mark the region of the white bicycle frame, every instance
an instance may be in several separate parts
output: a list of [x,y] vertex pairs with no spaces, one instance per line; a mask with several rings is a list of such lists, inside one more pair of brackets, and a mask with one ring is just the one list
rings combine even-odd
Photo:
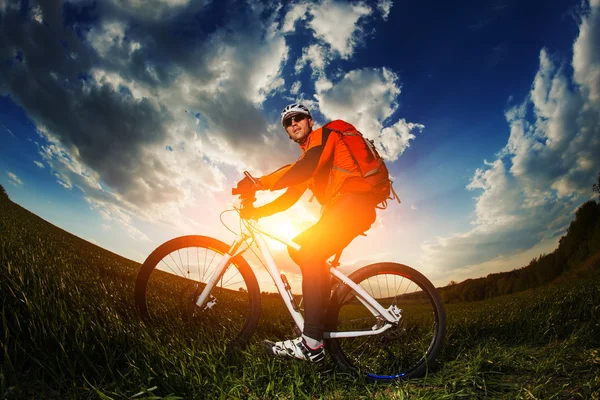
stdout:
[[[230,248],[212,274],[196,303],[201,307],[209,297],[210,293],[230,262],[233,257],[246,251],[250,246],[240,249],[246,240],[254,238],[265,262],[267,270],[274,282],[288,310],[300,332],[304,329],[304,319],[300,311],[296,309],[292,295],[288,292],[265,239],[263,235],[267,236],[297,250],[300,249],[299,245],[275,234],[269,232],[252,220],[247,220],[244,224],[249,234],[239,233]],[[384,323],[374,325],[371,330],[355,331],[324,332],[324,338],[330,339],[355,337],[373,335],[378,335],[400,322],[401,316],[391,305],[388,309],[383,308],[371,295],[341,272],[332,266],[329,271],[337,279],[350,287],[359,301],[379,320]]]

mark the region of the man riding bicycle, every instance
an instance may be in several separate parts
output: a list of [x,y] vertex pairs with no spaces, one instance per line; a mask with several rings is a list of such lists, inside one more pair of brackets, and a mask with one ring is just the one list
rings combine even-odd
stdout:
[[281,114],[281,122],[291,140],[299,144],[303,154],[299,160],[259,179],[258,187],[247,177],[238,183],[238,189],[253,187],[259,190],[278,190],[287,188],[285,193],[273,201],[260,207],[243,209],[241,215],[245,219],[265,217],[286,210],[297,202],[306,190],[310,189],[323,208],[320,221],[293,239],[301,246],[299,252],[289,248],[290,256],[300,267],[303,277],[302,286],[305,324],[302,334],[299,338],[277,342],[264,341],[263,345],[269,353],[276,356],[291,357],[313,362],[318,362],[324,359],[323,333],[331,286],[326,260],[343,249],[356,237],[369,229],[376,218],[376,200],[371,186],[366,184],[358,172],[358,167],[347,145],[343,141],[340,133],[325,126],[313,131],[314,122],[308,108],[301,104],[294,103],[285,107]]

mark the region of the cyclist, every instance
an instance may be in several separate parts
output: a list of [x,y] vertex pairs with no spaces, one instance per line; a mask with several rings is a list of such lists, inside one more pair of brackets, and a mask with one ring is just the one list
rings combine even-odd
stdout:
[[[270,203],[256,208],[247,208],[242,211],[242,218],[262,218],[286,210],[298,201],[306,189],[310,189],[323,208],[319,221],[293,240],[301,246],[299,252],[289,248],[290,256],[300,267],[303,277],[302,286],[305,324],[302,335],[295,339],[276,342],[263,341],[263,345],[271,355],[296,358],[312,362],[318,362],[324,359],[323,333],[331,286],[326,260],[344,248],[356,237],[369,229],[376,218],[375,203],[371,187],[352,174],[338,172],[356,171],[356,167],[348,148],[342,143],[339,134],[325,127],[313,130],[314,122],[309,109],[302,104],[294,103],[285,107],[281,114],[281,122],[290,139],[298,143],[303,153],[297,161],[259,179],[257,190],[278,190],[287,188],[285,193]],[[239,189],[255,186],[247,176],[237,184]]]

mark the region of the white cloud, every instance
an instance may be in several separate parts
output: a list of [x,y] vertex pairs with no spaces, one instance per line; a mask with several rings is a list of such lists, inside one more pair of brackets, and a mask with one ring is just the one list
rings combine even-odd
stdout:
[[[477,199],[475,214],[476,218],[474,222],[479,231],[493,231],[502,228],[511,229],[520,222],[514,206],[522,204],[518,185],[507,175],[504,163],[501,159],[497,159],[495,162],[487,164],[488,169],[482,168],[477,170],[469,185],[466,188],[470,190],[483,189],[483,193]],[[497,200],[502,198],[502,202]]]
[[600,167],[600,103],[597,96],[600,61],[600,1],[593,1],[589,14],[582,18],[579,36],[574,44],[573,59],[575,88],[573,88],[563,70],[544,48],[540,53],[539,69],[533,81],[530,93],[526,100],[506,111],[506,119],[510,127],[510,134],[507,145],[498,153],[498,158],[477,170],[467,189],[482,191],[476,200],[474,227],[470,232],[439,239],[437,243],[425,245],[425,264],[442,274],[458,270],[481,271],[480,267],[492,259],[496,268],[512,269],[523,266],[512,264],[515,253],[529,254],[527,250],[543,243],[556,244],[557,236],[563,233],[573,215],[574,209],[591,197],[594,180]]
[[284,81],[281,77],[281,70],[287,58],[288,49],[282,36],[278,36],[273,38],[268,42],[261,46],[260,50],[256,50],[253,55],[253,59],[249,65],[251,66],[249,77],[251,100],[258,105],[262,104],[268,95],[277,90],[283,87]]
[[296,95],[299,93],[301,86],[301,82],[299,81],[295,81],[290,90],[290,92],[292,95]]
[[[296,72],[300,71],[305,65],[310,64],[315,73],[322,73],[326,62],[334,58],[348,59],[353,55],[356,48],[361,42],[363,33],[363,27],[366,17],[373,15],[373,9],[363,2],[352,3],[332,0],[326,0],[318,2],[310,2],[306,1],[293,5],[285,16],[282,28],[282,33],[290,33],[295,31],[297,21],[304,21],[309,29],[313,31],[317,43],[312,43],[303,50],[303,54],[296,64]],[[386,19],[392,4],[387,0],[383,0],[378,3],[378,8]]]
[[12,137],[16,139],[16,137],[13,132],[4,125],[2,123],[2,126]]
[[35,165],[39,166],[38,167],[43,169],[44,168],[45,168],[43,164],[40,162],[36,160],[34,160]]
[[573,57],[572,64],[574,71],[574,78],[584,92],[583,96],[587,99],[590,104],[597,105],[600,100],[600,20],[600,0],[590,0],[590,13],[589,17],[583,20],[580,26],[580,30],[579,35],[573,47]]
[[295,24],[299,21],[306,20],[307,16],[307,12],[310,4],[307,2],[295,3],[290,10],[286,14],[283,25],[281,29],[283,33],[291,33],[295,31]]
[[[201,165],[193,165],[194,157],[189,153],[174,154],[166,151],[172,159],[166,162],[170,164],[168,169],[162,170],[167,175],[155,175],[163,180],[147,181],[141,174],[136,185],[130,187],[123,193],[113,192],[101,186],[99,174],[85,167],[83,163],[76,157],[71,156],[55,137],[44,129],[39,132],[51,143],[40,146],[40,154],[53,171],[58,183],[66,189],[78,188],[84,193],[85,199],[91,207],[106,219],[116,222],[133,238],[137,240],[147,240],[147,236],[134,227],[136,218],[148,221],[156,222],[182,229],[199,226],[181,214],[181,208],[195,201],[189,189],[184,189],[192,185],[201,185],[204,181],[198,178],[204,173],[209,175],[216,172]],[[200,173],[194,176],[197,179],[184,178],[185,172],[197,169]],[[131,200],[141,198],[138,205]],[[147,158],[152,158],[152,154],[147,154]],[[155,198],[144,198],[147,196],[155,196]],[[194,181],[186,183],[186,179]]]
[[210,1],[196,0],[190,2],[190,0],[130,0],[126,1],[118,0],[111,0],[115,7],[121,11],[137,18],[148,20],[154,20],[158,21],[162,19],[166,19],[175,14],[184,10],[190,4],[196,9],[192,10],[188,12],[196,12]]
[[410,132],[417,131],[415,130],[421,131],[424,129],[424,125],[416,123],[407,123],[405,119],[401,119],[392,125],[381,130],[377,143],[383,157],[391,161],[395,161],[410,145],[410,140],[415,139],[415,135]]
[[410,140],[416,138],[412,132],[424,129],[423,125],[415,123],[407,123],[403,118],[386,127],[384,124],[398,108],[397,99],[401,91],[397,76],[387,68],[364,68],[346,73],[339,81],[334,83],[323,77],[317,81],[316,88],[320,111],[329,119],[343,119],[353,124],[367,137],[374,139],[382,156],[391,161],[395,160],[410,146]]
[[349,58],[353,53],[355,47],[359,41],[358,35],[361,29],[358,23],[359,19],[372,14],[372,8],[361,2],[356,3],[338,2],[331,0],[324,0],[323,2],[310,8],[310,12],[313,17],[309,24],[310,28],[314,30],[316,37],[329,45],[333,51],[337,53],[344,59]]
[[43,23],[43,16],[41,8],[38,4],[37,6],[33,7],[31,11],[32,13],[32,18],[38,22],[39,23]]
[[9,183],[10,183],[16,186],[20,186],[24,184],[23,183],[14,173],[10,172],[8,172],[9,179]]
[[391,11],[393,4],[392,0],[379,0],[377,4],[377,6],[382,15],[383,20],[386,21]]
[[106,21],[99,27],[94,27],[88,32],[87,37],[88,40],[101,57],[105,57],[106,55],[111,54],[110,52],[115,49],[120,50],[123,46],[123,40],[125,36],[125,31],[126,27],[125,24],[119,21]]
[[115,222],[133,239],[139,241],[149,241],[148,236],[138,229],[133,225],[134,221],[132,214],[124,210],[120,207],[111,202],[104,202],[99,198],[86,197],[86,200],[91,208],[97,211],[105,220]]
[[325,67],[331,58],[331,54],[327,52],[326,48],[319,44],[313,44],[309,46],[304,48],[302,55],[297,61],[295,66],[295,70],[297,74],[301,72],[305,66],[309,65],[313,71],[313,75],[320,75],[324,73]]

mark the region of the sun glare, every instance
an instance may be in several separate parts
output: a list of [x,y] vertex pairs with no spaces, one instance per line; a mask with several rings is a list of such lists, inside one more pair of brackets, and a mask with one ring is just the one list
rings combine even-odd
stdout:
[[[283,215],[275,215],[260,221],[260,224],[268,231],[290,241],[301,232],[296,223],[287,216]],[[273,239],[267,237],[270,246],[275,250],[281,250],[286,248],[286,245]]]

